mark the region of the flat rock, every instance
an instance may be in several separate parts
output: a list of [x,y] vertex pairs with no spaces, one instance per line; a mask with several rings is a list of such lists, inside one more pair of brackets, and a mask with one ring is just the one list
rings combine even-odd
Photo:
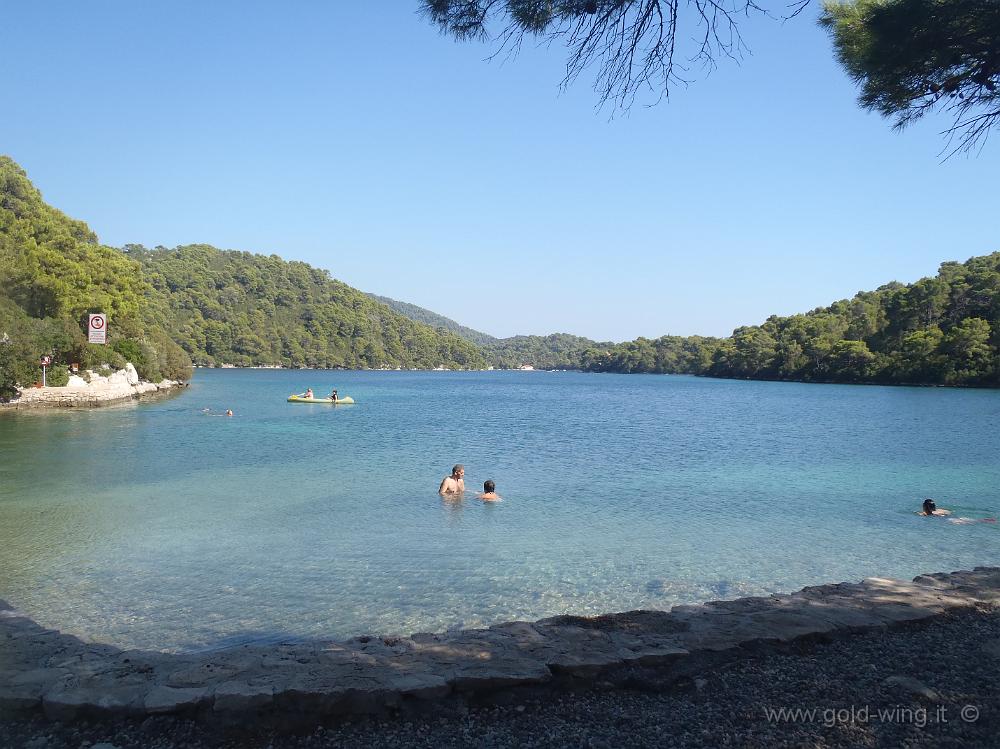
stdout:
[[109,687],[96,687],[57,688],[44,694],[42,698],[42,707],[46,717],[56,720],[69,720],[81,714],[110,713],[121,715],[132,714],[145,696],[133,688]]

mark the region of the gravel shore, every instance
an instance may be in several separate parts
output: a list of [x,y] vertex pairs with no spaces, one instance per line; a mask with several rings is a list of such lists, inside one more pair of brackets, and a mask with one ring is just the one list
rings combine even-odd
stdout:
[[[243,734],[168,716],[109,723],[52,723],[37,718],[5,721],[0,726],[0,746],[15,749],[193,749],[224,748],[278,749],[428,747],[887,747],[1000,747],[1000,609],[981,607],[946,614],[925,622],[849,636],[827,643],[802,644],[732,663],[661,692],[656,690],[655,677],[637,684],[638,690],[614,689],[521,698],[515,693],[506,706],[473,708],[461,714],[359,720],[310,728],[306,733],[281,733],[269,728]],[[781,709],[813,711],[781,716],[767,713]]]

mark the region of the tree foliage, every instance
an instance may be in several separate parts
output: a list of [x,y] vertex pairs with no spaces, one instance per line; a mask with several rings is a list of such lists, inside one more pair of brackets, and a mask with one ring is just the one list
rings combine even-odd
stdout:
[[465,368],[482,366],[484,361],[478,347],[459,336],[407,318],[352,287],[331,278],[328,272],[301,262],[286,262],[276,255],[264,256],[244,252],[223,251],[204,244],[150,250],[136,244],[124,248],[129,257],[139,262],[154,291],[149,297],[157,318],[196,363],[208,366],[227,364],[330,368]]
[[498,339],[490,335],[462,325],[447,317],[413,304],[374,294],[366,294],[371,298],[387,306],[394,311],[412,320],[423,323],[440,331],[453,333],[479,346],[489,346],[496,343]]
[[[691,67],[712,68],[721,57],[738,58],[745,50],[739,27],[740,21],[750,15],[769,16],[767,5],[750,0],[637,0],[422,0],[422,11],[444,32],[462,40],[490,38],[492,32],[498,42],[497,54],[516,52],[527,37],[565,45],[569,54],[562,86],[570,85],[585,69],[596,68],[594,87],[601,105],[608,103],[620,109],[628,109],[641,91],[648,91],[655,101],[668,96],[671,86],[686,82]],[[779,15],[795,15],[809,0],[793,0],[788,4],[773,3]]]
[[[768,318],[763,324],[740,327],[728,338],[666,336],[613,344],[570,335],[487,337],[483,348],[453,332],[413,320],[307,264],[199,245],[149,250],[136,244],[119,251],[100,246],[87,227],[48,207],[14,161],[0,156],[0,398],[10,398],[16,387],[41,380],[40,355],[54,356],[53,383],[64,382],[69,361],[90,369],[132,361],[145,379],[187,379],[192,359],[206,365],[271,365],[354,368],[523,366],[610,372],[686,373],[727,377],[809,381],[932,384],[1000,387],[1000,253],[942,264],[937,276],[906,285],[894,282],[804,314]],[[110,346],[88,344],[82,331],[87,311],[111,311]],[[400,302],[406,312],[437,321],[448,319]],[[467,337],[478,332],[452,324]]]
[[517,368],[526,364],[539,369],[579,369],[583,353],[596,346],[611,347],[613,343],[599,343],[584,337],[558,333],[545,336],[531,335],[518,335],[501,339],[461,325],[453,320],[421,307],[389,298],[369,294],[369,296],[412,320],[430,325],[440,332],[451,332],[479,346],[488,366],[505,369]]
[[855,0],[846,3],[827,2],[820,22],[831,32],[838,58],[853,79],[861,85],[860,104],[894,120],[899,129],[939,107],[951,112],[955,117],[950,133],[959,137],[958,149],[970,149],[983,140],[1000,117],[1000,4],[995,0]]
[[772,316],[761,325],[740,327],[728,339],[664,337],[653,341],[642,338],[601,351],[590,351],[581,359],[580,368],[593,371],[685,373],[737,378],[860,383],[929,384],[999,387],[1000,379],[1000,251],[962,263],[944,262],[937,276],[908,285],[893,283],[808,313],[784,317]]
[[499,368],[516,368],[526,365],[541,369],[580,369],[584,354],[595,347],[611,347],[612,343],[599,343],[587,338],[561,333],[544,336],[533,335],[529,336],[520,335],[502,339],[498,339],[484,347],[486,358],[492,366]]
[[[811,0],[790,0],[785,4],[756,0],[498,0],[420,0],[423,13],[445,33],[459,39],[493,39],[495,55],[515,54],[526,39],[565,46],[568,55],[562,87],[572,84],[585,70],[592,69],[599,105],[627,111],[642,92],[654,103],[668,97],[673,86],[690,80],[693,68],[713,68],[721,58],[739,59],[747,50],[739,27],[750,15],[786,20],[800,13]],[[982,141],[1000,116],[1000,3],[995,0],[829,0],[819,21],[831,32],[839,61],[862,88],[860,104],[893,119],[900,128],[936,108],[950,111],[955,117],[949,136],[959,135],[957,149],[969,149]]]
[[[0,397],[10,397],[17,385],[25,386],[41,380],[40,356],[51,355],[54,364],[49,380],[53,384],[63,383],[67,376],[66,364],[77,362],[84,366],[122,359],[112,348],[88,345],[84,333],[88,312],[103,312],[108,315],[111,345],[136,340],[149,348],[151,360],[157,363],[146,370],[152,380],[162,374],[178,380],[190,377],[190,363],[174,343],[149,319],[147,299],[150,289],[138,264],[116,249],[100,245],[85,223],[73,220],[45,203],[22,169],[8,157],[0,156],[0,340],[5,340],[0,367]],[[160,342],[157,347],[149,342],[154,338]]]

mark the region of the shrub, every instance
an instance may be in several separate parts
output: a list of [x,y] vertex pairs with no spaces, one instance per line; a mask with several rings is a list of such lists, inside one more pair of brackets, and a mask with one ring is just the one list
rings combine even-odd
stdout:
[[15,365],[13,346],[8,342],[0,341],[0,401],[6,402],[18,394],[18,380]]
[[120,369],[125,366],[126,360],[123,356],[110,346],[97,344],[86,344],[77,351],[77,361],[82,369],[99,370],[104,364],[115,369]]
[[55,365],[48,368],[45,379],[47,387],[63,387],[68,384],[69,376],[69,369],[65,366]]

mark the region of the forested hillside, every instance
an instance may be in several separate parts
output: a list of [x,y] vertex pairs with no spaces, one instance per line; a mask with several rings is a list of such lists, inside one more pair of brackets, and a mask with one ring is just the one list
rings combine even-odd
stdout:
[[566,334],[553,334],[545,336],[531,335],[520,335],[500,339],[462,325],[448,318],[416,305],[377,295],[368,295],[410,319],[428,324],[439,330],[451,332],[480,346],[487,363],[495,368],[517,368],[526,364],[541,369],[581,369],[584,353],[595,347],[612,348],[614,343],[599,343],[587,338]]
[[328,272],[300,262],[287,262],[278,257],[217,249],[206,244],[149,250],[136,244],[124,247],[126,255],[140,264],[155,293],[151,297],[174,337],[197,364],[274,365],[326,368],[460,368],[484,366],[479,348],[455,334],[440,332],[404,317],[352,287],[331,278]]
[[[205,245],[149,250],[135,244],[120,250],[100,245],[90,228],[46,204],[23,170],[8,157],[0,157],[0,398],[10,398],[18,388],[41,380],[40,356],[52,356],[49,385],[65,384],[69,363],[78,362],[83,369],[122,366],[130,360],[144,379],[190,379],[192,360],[204,365],[266,365],[375,368],[383,367],[454,368],[485,366],[478,346],[450,333],[442,333],[398,314],[360,292],[303,263],[239,252],[225,252]],[[109,345],[87,344],[85,333],[87,314],[101,311],[108,315]]]
[[[123,367],[127,357],[145,379],[156,381],[166,377],[186,380],[190,375],[190,360],[156,322],[144,300],[152,289],[144,282],[140,266],[117,250],[101,245],[85,223],[73,220],[48,205],[20,167],[8,157],[0,156],[0,398],[10,397],[15,391],[15,383],[28,384],[41,380],[40,355],[53,356],[50,384],[63,384],[69,375],[65,365],[77,361],[84,368],[97,368],[104,364]],[[89,312],[107,312],[110,322],[109,346],[88,344],[84,332]]]
[[371,298],[387,306],[396,312],[412,320],[426,324],[438,330],[453,333],[480,346],[488,345],[499,340],[492,336],[462,325],[449,318],[416,305],[386,297],[373,294],[366,294]]
[[642,372],[679,372],[727,377],[812,381],[1000,386],[1000,251],[963,262],[944,262],[936,276],[910,284],[892,283],[804,314],[768,318],[762,325],[737,328],[729,339],[715,339],[666,337],[655,340],[640,339],[608,349],[587,351],[580,366],[591,371]]
[[[496,339],[413,305],[386,299],[398,311],[306,264],[203,245],[150,249],[134,244],[118,250],[100,245],[88,227],[47,205],[21,169],[8,157],[0,157],[0,399],[40,378],[39,356],[53,356],[52,385],[66,381],[66,363],[79,362],[85,369],[131,361],[146,380],[189,378],[192,361],[205,365],[273,365],[330,368],[533,367],[613,372],[682,373],[742,378],[812,381],[1000,386],[1000,253],[942,264],[937,276],[906,285],[895,282],[804,314],[768,318],[763,324],[738,328],[729,339],[669,336],[612,344],[564,334]],[[109,346],[88,345],[84,331],[89,312],[107,312],[109,319]]]
[[539,369],[581,369],[584,355],[589,350],[599,347],[606,349],[613,347],[614,343],[597,343],[590,339],[568,334],[557,333],[545,336],[532,335],[528,336],[521,335],[497,340],[484,347],[485,354],[491,365],[501,368],[516,368],[526,364]]

